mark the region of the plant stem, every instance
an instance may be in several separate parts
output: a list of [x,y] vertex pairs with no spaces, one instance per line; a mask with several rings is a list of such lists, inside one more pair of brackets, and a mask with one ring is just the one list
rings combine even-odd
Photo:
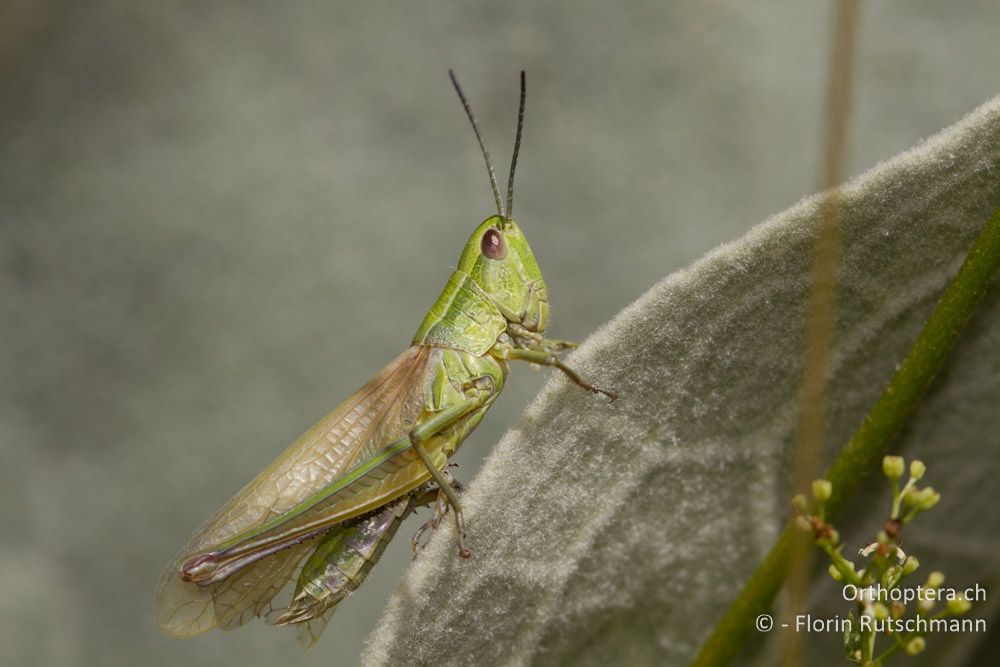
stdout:
[[[826,503],[827,515],[832,518],[857,488],[864,475],[874,468],[944,362],[948,354],[1000,266],[1000,209],[997,210],[978,237],[958,272],[949,284],[904,360],[877,401],[824,477],[832,483],[832,495]],[[695,667],[727,665],[744,645],[747,636],[753,628],[756,616],[766,611],[781,588],[789,571],[791,550],[797,529],[789,523],[712,632],[691,664]]]
[[852,565],[843,556],[840,551],[828,542],[824,541],[817,544],[825,551],[830,559],[841,575],[846,584],[860,585],[862,581],[858,576]]

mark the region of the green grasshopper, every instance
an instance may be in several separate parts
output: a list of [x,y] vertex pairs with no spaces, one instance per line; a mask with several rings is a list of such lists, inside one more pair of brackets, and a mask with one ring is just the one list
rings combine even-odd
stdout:
[[[557,356],[576,344],[544,337],[549,315],[547,292],[538,264],[522,232],[512,218],[514,176],[524,123],[525,73],[521,71],[517,129],[504,208],[490,156],[468,102],[452,70],[448,73],[475,133],[487,168],[498,212],[481,223],[467,241],[457,267],[416,332],[411,345],[364,386],[295,441],[194,534],[162,574],[156,594],[155,617],[164,634],[187,638],[217,627],[228,631],[259,615],[278,625],[298,625],[304,643],[316,641],[334,607],[363,581],[404,518],[418,506],[434,503],[436,512],[411,541],[415,557],[423,532],[436,529],[449,509],[455,519],[459,556],[469,558],[458,484],[447,473],[448,460],[496,400],[506,381],[509,361],[518,360],[557,368],[580,387],[614,400],[617,395],[586,382]],[[298,565],[307,554],[288,608],[272,608],[272,599],[291,581]]]

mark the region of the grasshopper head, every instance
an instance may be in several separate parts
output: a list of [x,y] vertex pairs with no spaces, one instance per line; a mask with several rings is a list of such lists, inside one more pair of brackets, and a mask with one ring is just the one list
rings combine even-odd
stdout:
[[522,232],[514,221],[495,214],[488,218],[477,228],[468,241],[459,262],[458,271],[467,272],[509,322],[519,323],[529,330],[541,333],[545,331],[548,321],[547,290],[536,260]]
[[530,331],[543,333],[548,323],[548,308],[546,287],[535,258],[524,236],[512,218],[514,176],[522,135],[526,93],[525,71],[520,72],[520,97],[517,127],[508,183],[506,205],[505,209],[489,154],[471,109],[453,71],[449,70],[449,75],[475,133],[485,161],[497,207],[498,215],[487,218],[470,237],[459,263],[458,270],[469,274],[508,322],[520,324]]

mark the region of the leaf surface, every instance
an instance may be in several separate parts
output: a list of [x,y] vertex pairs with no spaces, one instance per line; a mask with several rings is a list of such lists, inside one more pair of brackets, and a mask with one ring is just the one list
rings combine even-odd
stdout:
[[[685,664],[697,649],[787,519],[791,452],[799,398],[804,320],[819,203],[815,196],[799,203],[682,271],[669,275],[587,340],[570,361],[586,378],[619,391],[621,399],[610,405],[555,376],[500,443],[464,496],[472,560],[455,559],[451,526],[438,535],[398,586],[363,656],[364,664]],[[1000,99],[995,99],[931,139],[859,176],[845,190],[840,302],[834,345],[825,462],[842,446],[881,391],[1000,198]],[[945,368],[894,450],[927,462],[928,482],[943,492],[942,504],[918,521],[907,544],[927,567],[952,572],[955,585],[989,584],[1000,526],[993,490],[1000,435],[1000,289],[988,294]],[[860,546],[884,517],[888,487],[874,475],[840,520],[848,544]],[[927,643],[933,664],[963,664],[983,637],[940,634]],[[841,664],[840,635],[814,635],[809,664]],[[848,608],[831,585],[819,584],[817,614],[847,613]],[[757,660],[769,665],[769,646],[758,647]]]

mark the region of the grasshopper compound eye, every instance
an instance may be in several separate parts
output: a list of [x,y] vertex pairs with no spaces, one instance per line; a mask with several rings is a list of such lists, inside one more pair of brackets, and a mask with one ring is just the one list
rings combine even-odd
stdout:
[[505,258],[507,254],[507,246],[502,234],[495,229],[490,228],[483,235],[481,242],[481,250],[482,254],[491,259],[498,260]]

